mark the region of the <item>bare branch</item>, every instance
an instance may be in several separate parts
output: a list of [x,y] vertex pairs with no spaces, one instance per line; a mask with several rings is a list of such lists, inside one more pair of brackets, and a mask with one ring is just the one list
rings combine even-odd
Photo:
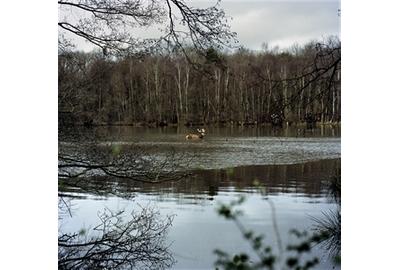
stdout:
[[124,211],[120,211],[115,213],[110,210],[106,209],[99,216],[100,223],[91,230],[87,231],[83,230],[78,233],[67,233],[59,232],[58,243],[59,248],[58,253],[58,261],[59,269],[164,269],[172,266],[175,262],[169,250],[169,246],[165,244],[165,240],[169,227],[172,225],[173,217],[169,216],[164,219],[160,219],[160,214],[152,208],[142,208],[139,213],[132,212],[129,220],[125,222]]
[[[58,24],[62,32],[68,32],[83,38],[103,50],[104,54],[120,55],[135,55],[145,52],[167,49],[171,46],[184,51],[186,46],[193,46],[196,50],[203,52],[210,47],[221,48],[227,46],[236,42],[236,33],[231,32],[224,12],[219,6],[219,1],[213,7],[201,8],[189,7],[184,1],[176,0],[153,0],[149,1],[135,0],[126,0],[122,1],[116,0],[107,1],[97,0],[78,0],[74,1],[57,1],[61,10],[68,8],[70,12],[65,12],[66,16]],[[159,36],[151,38],[144,38],[134,34],[135,30],[144,27],[158,27],[161,31]],[[82,14],[78,22],[74,22],[70,14]]]

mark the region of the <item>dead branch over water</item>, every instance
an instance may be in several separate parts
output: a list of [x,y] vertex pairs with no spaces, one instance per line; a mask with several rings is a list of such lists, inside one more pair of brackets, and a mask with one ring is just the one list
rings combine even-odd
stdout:
[[[119,195],[114,183],[102,178],[98,181],[89,181],[88,178],[93,177],[105,176],[110,179],[115,178],[141,183],[150,183],[155,184],[170,181],[178,181],[190,175],[182,169],[192,159],[186,154],[178,154],[173,150],[169,151],[162,156],[158,155],[156,156],[143,148],[132,145],[111,145],[95,143],[60,143],[59,148],[59,165],[58,163],[60,189],[67,187],[70,189],[75,188],[101,194],[102,189],[106,189],[108,194],[111,190],[105,188],[110,185],[114,186],[115,195]],[[95,185],[91,186],[95,182]]]

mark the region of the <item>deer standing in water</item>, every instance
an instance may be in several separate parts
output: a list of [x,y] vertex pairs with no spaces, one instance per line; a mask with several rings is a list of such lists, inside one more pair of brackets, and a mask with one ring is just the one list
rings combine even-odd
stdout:
[[186,135],[186,139],[189,140],[196,140],[203,139],[203,138],[205,135],[205,129],[203,128],[201,129],[197,129],[198,134],[190,134]]

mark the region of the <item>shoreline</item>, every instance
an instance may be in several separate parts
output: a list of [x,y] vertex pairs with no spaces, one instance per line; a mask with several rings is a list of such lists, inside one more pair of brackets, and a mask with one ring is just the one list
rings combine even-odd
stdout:
[[329,126],[332,127],[341,127],[341,121],[336,122],[317,122],[313,123],[301,122],[293,122],[291,123],[287,122],[280,125],[274,125],[271,123],[242,122],[215,123],[205,123],[201,122],[195,123],[187,123],[183,124],[173,123],[156,123],[152,122],[146,123],[147,122],[125,123],[117,123],[109,124],[105,123],[93,124],[78,123],[74,124],[67,124],[59,125],[58,128],[67,127],[84,127],[88,128],[101,127],[127,126],[138,127],[157,128],[168,127],[199,127],[203,126],[218,127],[271,127],[276,128],[297,127],[312,128]]

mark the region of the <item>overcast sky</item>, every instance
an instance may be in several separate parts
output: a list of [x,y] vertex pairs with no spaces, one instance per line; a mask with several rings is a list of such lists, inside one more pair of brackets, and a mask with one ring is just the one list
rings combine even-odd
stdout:
[[[240,44],[248,48],[255,50],[261,49],[263,43],[268,43],[269,47],[271,48],[277,45],[282,48],[286,48],[295,43],[302,44],[314,39],[320,39],[332,35],[336,35],[340,36],[340,18],[338,15],[338,9],[340,9],[340,1],[334,0],[310,0],[306,1],[294,0],[255,0],[251,1],[237,0],[222,0],[221,5],[225,11],[227,16],[232,17],[230,24],[233,31],[237,32]],[[91,44],[82,40],[77,40],[74,38],[79,50],[89,51],[94,48]],[[190,5],[201,6],[209,6],[215,4],[216,1],[202,0],[193,1],[187,0]],[[137,29],[135,32],[145,36],[152,36],[153,29]]]
[[313,39],[320,39],[332,35],[336,35],[340,36],[340,18],[338,15],[338,9],[340,9],[340,2],[338,1],[272,1],[263,0],[255,1],[237,1],[229,0],[221,3],[226,13],[233,18],[231,22],[232,30],[237,32],[239,41],[246,47],[253,49],[261,49],[262,42],[267,42],[270,47],[277,45],[281,47],[287,47],[296,42],[302,44]]

